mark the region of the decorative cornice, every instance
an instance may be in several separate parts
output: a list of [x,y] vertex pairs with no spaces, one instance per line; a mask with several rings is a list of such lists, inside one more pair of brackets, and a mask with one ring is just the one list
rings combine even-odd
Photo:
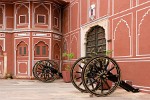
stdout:
[[0,30],[0,33],[13,33],[26,32],[41,32],[48,33],[52,33],[60,35],[62,35],[62,33],[54,30]]

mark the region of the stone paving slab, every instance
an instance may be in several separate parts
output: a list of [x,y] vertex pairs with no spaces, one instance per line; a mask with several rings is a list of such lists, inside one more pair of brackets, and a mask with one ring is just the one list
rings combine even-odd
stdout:
[[63,80],[56,80],[52,83],[44,83],[37,80],[17,80],[13,79],[11,80],[7,80],[1,79],[0,82],[0,100],[150,100],[150,94],[142,93],[136,93],[126,92],[126,91],[122,89],[118,89],[113,93],[110,95],[106,97],[90,97],[90,94],[88,93],[82,93],[73,87],[72,83],[64,83]]

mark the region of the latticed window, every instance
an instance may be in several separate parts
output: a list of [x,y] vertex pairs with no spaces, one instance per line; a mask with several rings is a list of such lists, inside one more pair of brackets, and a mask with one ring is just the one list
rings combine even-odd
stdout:
[[36,55],[40,55],[40,46],[36,46]]
[[86,50],[86,56],[92,55],[90,54],[93,53],[94,53],[98,55],[105,55],[106,53],[106,44],[105,31],[103,27],[99,26],[95,26],[91,28],[87,33],[87,37]]
[[18,55],[21,56],[27,56],[27,45],[23,42],[21,42],[18,46]]
[[46,55],[46,46],[42,46],[42,55]]
[[39,43],[35,45],[35,56],[40,57],[40,56],[42,57],[45,56],[43,57],[48,56],[48,44],[47,46],[44,42],[40,41]]
[[26,15],[20,15],[19,18],[19,23],[21,24],[26,23]]
[[45,24],[45,15],[37,15],[37,23],[41,24]]

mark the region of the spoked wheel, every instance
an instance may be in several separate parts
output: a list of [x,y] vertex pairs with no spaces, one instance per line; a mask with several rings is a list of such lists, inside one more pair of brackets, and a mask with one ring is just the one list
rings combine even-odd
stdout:
[[51,60],[40,60],[42,61],[37,61],[34,66],[33,69],[33,74],[35,78],[43,82],[50,82],[54,81],[58,70],[58,66],[57,63]]
[[120,69],[117,63],[113,59],[106,56],[100,56],[98,57],[93,58],[83,67],[82,78],[83,84],[86,90],[93,95],[98,96],[106,96],[110,94],[115,91],[117,87],[120,83]]
[[79,59],[73,64],[71,71],[71,81],[75,88],[82,92],[86,92],[85,87],[84,89],[83,83],[81,78],[81,74],[83,69],[83,66],[92,58],[90,57],[83,57]]

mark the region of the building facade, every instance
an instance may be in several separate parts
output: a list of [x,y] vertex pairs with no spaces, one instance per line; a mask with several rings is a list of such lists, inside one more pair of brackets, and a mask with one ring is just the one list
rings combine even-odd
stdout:
[[[122,79],[132,81],[132,84],[137,87],[146,92],[150,92],[150,79],[149,81],[150,73],[150,66],[149,68],[150,60],[150,47],[149,38],[150,36],[148,32],[150,31],[149,25],[150,17],[150,0],[122,0],[120,3],[120,0],[23,0],[25,1],[17,0],[1,0],[0,3],[0,77],[4,77],[5,73],[12,73],[15,78],[32,78],[32,68],[35,62],[39,60],[46,59],[50,59],[54,60],[58,63],[60,67],[60,71],[64,70],[64,66],[69,63],[72,63],[80,57],[88,55],[92,51],[96,51],[100,54],[108,50],[112,50],[111,57],[115,59],[118,63],[121,69]],[[63,52],[69,52],[74,53],[74,57],[70,62],[66,59],[61,56]]]

